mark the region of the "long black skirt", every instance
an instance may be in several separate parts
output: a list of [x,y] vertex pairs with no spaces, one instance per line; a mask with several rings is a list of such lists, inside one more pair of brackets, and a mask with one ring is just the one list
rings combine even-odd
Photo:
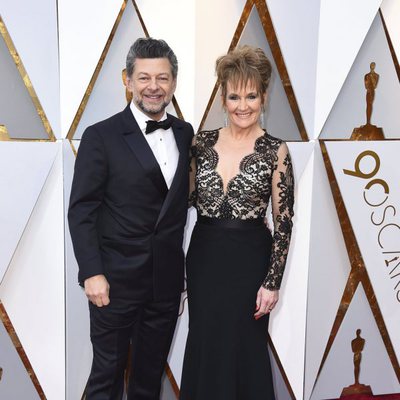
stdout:
[[211,219],[218,224],[197,222],[193,232],[187,258],[187,278],[189,313],[189,332],[186,346],[180,393],[180,400],[274,400],[274,395],[270,363],[267,346],[268,315],[255,321],[256,295],[267,273],[270,257],[272,240],[270,232],[263,223],[255,224],[240,221],[232,227]]

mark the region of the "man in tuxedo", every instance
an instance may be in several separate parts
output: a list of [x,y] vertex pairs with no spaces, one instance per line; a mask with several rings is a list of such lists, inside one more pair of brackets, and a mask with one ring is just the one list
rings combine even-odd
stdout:
[[176,56],[166,42],[149,38],[140,38],[132,45],[127,56],[127,87],[133,96],[132,102],[121,112],[86,129],[82,137],[75,165],[68,217],[75,254],[79,265],[79,280],[89,300],[91,338],[93,349],[93,362],[87,389],[87,400],[122,399],[124,380],[124,370],[127,364],[130,341],[132,345],[130,364],[131,368],[128,391],[128,400],[159,399],[161,380],[177,318],[184,277],[183,233],[187,214],[189,150],[193,134],[191,125],[164,112],[175,91],[178,66]]

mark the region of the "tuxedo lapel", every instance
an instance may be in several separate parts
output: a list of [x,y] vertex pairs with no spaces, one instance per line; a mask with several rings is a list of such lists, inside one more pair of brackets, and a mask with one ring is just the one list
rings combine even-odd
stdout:
[[175,139],[178,149],[179,153],[179,157],[177,166],[175,174],[170,188],[168,192],[159,215],[157,223],[162,219],[171,203],[182,181],[182,177],[186,170],[184,164],[187,159],[187,149],[185,145],[183,128],[174,121],[172,127]]
[[124,111],[122,115],[123,115],[125,131],[123,137],[130,148],[141,165],[145,173],[151,180],[163,196],[164,198],[168,191],[166,183],[158,163],[152,151],[142,133],[128,106]]

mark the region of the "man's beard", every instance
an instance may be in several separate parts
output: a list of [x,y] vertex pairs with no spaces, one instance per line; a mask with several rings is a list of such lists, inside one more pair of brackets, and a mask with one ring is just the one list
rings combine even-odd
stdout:
[[144,104],[143,100],[138,101],[137,97],[136,100],[134,97],[134,101],[137,106],[145,113],[152,115],[156,115],[164,111],[165,109],[169,104],[171,100],[165,101],[157,108],[147,108]]

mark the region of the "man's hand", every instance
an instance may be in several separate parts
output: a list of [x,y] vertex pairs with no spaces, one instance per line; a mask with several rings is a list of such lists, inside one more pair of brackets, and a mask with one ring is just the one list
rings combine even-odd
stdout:
[[105,306],[110,303],[109,296],[109,292],[110,286],[104,275],[96,275],[86,279],[84,282],[85,293],[89,300],[95,305],[99,307]]

